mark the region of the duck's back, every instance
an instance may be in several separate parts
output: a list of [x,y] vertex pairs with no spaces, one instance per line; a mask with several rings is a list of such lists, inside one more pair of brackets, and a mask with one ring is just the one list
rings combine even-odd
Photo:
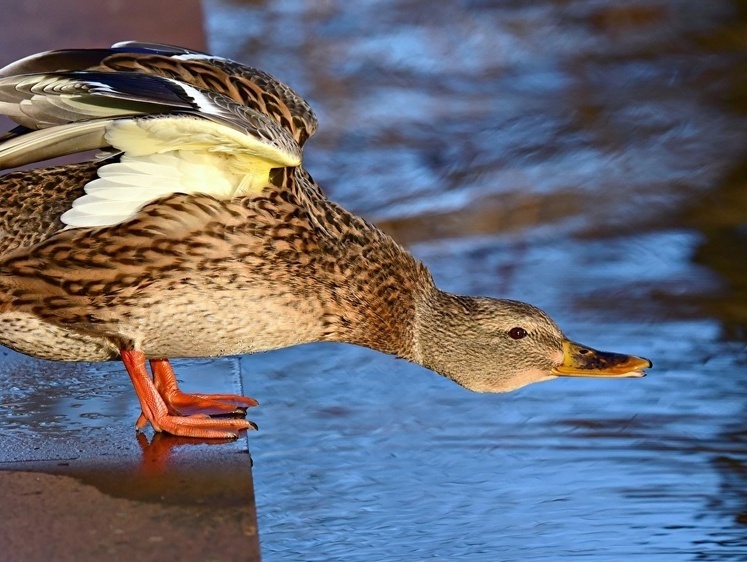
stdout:
[[[0,343],[43,358],[91,361],[115,357],[121,349],[139,349],[150,357],[203,356],[243,353],[320,340],[348,341],[399,354],[409,346],[415,288],[431,281],[423,267],[389,237],[328,200],[301,166],[300,146],[317,126],[309,106],[288,88],[263,73],[224,60],[193,53],[104,53],[106,69],[89,70],[102,53],[90,52],[79,63],[85,71],[47,73],[46,66],[66,61],[67,52],[32,58],[0,71],[0,89],[7,95],[5,104],[27,130],[9,140],[8,161],[25,161],[24,147],[37,151],[29,156],[57,154],[54,140],[63,139],[61,148],[110,146],[122,153],[107,160],[33,171],[14,172],[1,177],[0,258]],[[122,214],[111,211],[123,199],[129,205]],[[103,97],[108,114],[97,117]]]
[[84,195],[84,185],[96,178],[96,170],[101,166],[102,162],[86,162],[80,164],[10,172],[0,176],[0,260],[20,248],[29,247],[43,241],[63,229],[65,225],[60,220],[60,216],[70,208],[75,200]]

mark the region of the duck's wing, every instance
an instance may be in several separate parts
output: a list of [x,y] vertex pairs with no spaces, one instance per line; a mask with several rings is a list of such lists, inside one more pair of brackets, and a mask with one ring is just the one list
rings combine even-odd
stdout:
[[84,49],[51,51],[30,56],[0,69],[0,77],[22,74],[36,74],[62,71],[91,70],[106,72],[133,72],[171,78],[202,89],[225,95],[234,101],[267,116],[286,129],[300,146],[317,131],[317,119],[307,102],[293,90],[267,73],[231,60],[184,48],[167,45],[129,41],[118,43],[108,49]]
[[[300,164],[301,149],[287,131],[265,115],[235,101],[222,94],[196,87],[168,78],[128,72],[77,71],[42,74],[28,74],[0,78],[0,111],[28,130],[26,134],[14,136],[6,141],[0,149],[0,167],[10,167],[4,159],[20,151],[12,149],[15,143],[19,143],[26,148],[26,162],[39,161],[29,149],[29,145],[42,146],[50,136],[55,140],[46,150],[51,151],[65,141],[65,137],[89,139],[73,151],[110,146],[124,151],[129,149],[101,136],[93,137],[94,130],[104,135],[113,121],[126,117],[149,115],[164,119],[173,114],[196,116],[228,128],[223,134],[232,131],[249,138],[236,140],[241,144],[254,144],[254,153],[281,166],[295,166]],[[202,146],[206,144],[205,140],[198,137],[192,140],[182,139],[185,144]],[[56,155],[69,154],[70,150],[59,148]],[[170,139],[171,147],[179,142],[174,139]],[[219,146],[210,150],[222,150]]]
[[115,224],[128,218],[147,202],[170,193],[207,193],[224,199],[256,191],[268,184],[270,169],[301,165],[301,149],[287,130],[265,115],[222,94],[162,76],[125,72],[75,71],[16,75],[0,78],[0,110],[31,131],[8,138],[0,146],[0,167],[9,167],[67,153],[109,146],[123,153],[121,161],[99,167],[99,179],[86,185],[86,192],[61,219],[67,226],[99,226]]

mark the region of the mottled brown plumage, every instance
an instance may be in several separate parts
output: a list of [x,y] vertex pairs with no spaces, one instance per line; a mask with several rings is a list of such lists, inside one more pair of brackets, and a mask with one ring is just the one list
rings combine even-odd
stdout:
[[[239,397],[183,396],[178,390],[166,358],[241,354],[315,341],[338,341],[362,345],[418,362],[476,391],[504,391],[559,375],[638,376],[649,362],[634,357],[584,350],[565,339],[555,324],[541,311],[525,303],[451,295],[436,289],[426,267],[384,233],[328,200],[303,167],[275,168],[263,181],[263,189],[235,197],[216,196],[206,184],[203,192],[175,192],[146,202],[127,219],[97,228],[65,228],[60,216],[82,197],[84,188],[121,156],[105,160],[54,168],[10,173],[0,177],[3,198],[0,207],[0,342],[24,353],[54,360],[95,361],[123,358],[144,408],[138,427],[148,421],[158,430],[211,437],[225,436],[250,426],[250,422],[181,415],[190,410],[215,413],[254,403]],[[198,56],[179,59],[175,47],[156,53],[146,52],[65,52],[14,64],[0,76],[12,76],[19,71],[45,73],[48,67],[153,73],[225,95],[277,121],[300,145],[317,129],[314,114],[297,94],[265,74],[222,59]],[[51,115],[52,128],[76,119]],[[144,360],[150,358],[154,381],[146,374]],[[109,123],[138,116],[108,116]],[[175,147],[174,162],[185,156]]]
[[[309,200],[311,178],[298,169],[279,187],[269,186],[261,195],[222,202],[210,196],[176,194],[149,204],[134,218],[122,224],[94,230],[63,230],[3,256],[0,266],[3,286],[2,306],[78,332],[107,334],[96,347],[57,343],[43,354],[35,342],[29,348],[14,344],[22,352],[57,360],[99,361],[117,357],[121,348],[142,349],[148,357],[221,355],[263,350],[306,341],[338,340],[386,347],[385,351],[405,355],[412,339],[404,319],[412,315],[413,301],[404,297],[427,277],[424,267],[382,233],[325,199]],[[292,337],[284,326],[274,327],[273,308],[297,327]],[[195,316],[201,317],[185,339],[182,326],[195,322]],[[310,211],[324,218],[323,228],[311,220]],[[67,176],[72,168],[64,167],[57,172]],[[247,312],[262,306],[263,314]],[[266,326],[258,321],[267,313]]]
[[31,246],[48,238],[64,227],[58,218],[72,206],[73,201],[84,194],[83,186],[96,177],[97,163],[90,162],[78,165],[8,173],[2,176],[2,211],[0,215],[0,256],[6,256],[17,248]]

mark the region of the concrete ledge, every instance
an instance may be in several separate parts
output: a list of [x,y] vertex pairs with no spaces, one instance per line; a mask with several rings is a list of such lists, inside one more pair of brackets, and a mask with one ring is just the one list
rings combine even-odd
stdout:
[[[250,459],[245,438],[227,443],[209,443],[157,435],[151,442],[133,432],[138,407],[124,367],[116,363],[91,365],[37,361],[0,349],[0,521],[0,557],[5,560],[177,560],[186,561],[260,560]],[[0,26],[0,65],[42,50],[71,47],[101,47],[127,38],[167,43],[205,50],[201,8],[199,0],[77,0],[62,3],[28,0],[4,5]],[[177,375],[203,392],[235,392],[241,388],[235,360],[178,363]],[[14,124],[0,119],[0,133]]]

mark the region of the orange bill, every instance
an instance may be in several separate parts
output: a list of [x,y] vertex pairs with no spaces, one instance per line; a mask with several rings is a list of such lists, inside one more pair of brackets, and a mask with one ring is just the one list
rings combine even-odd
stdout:
[[643,369],[652,367],[652,363],[647,359],[635,356],[601,351],[576,343],[566,339],[563,343],[564,358],[562,364],[552,369],[555,376],[586,377],[641,377],[646,375]]

